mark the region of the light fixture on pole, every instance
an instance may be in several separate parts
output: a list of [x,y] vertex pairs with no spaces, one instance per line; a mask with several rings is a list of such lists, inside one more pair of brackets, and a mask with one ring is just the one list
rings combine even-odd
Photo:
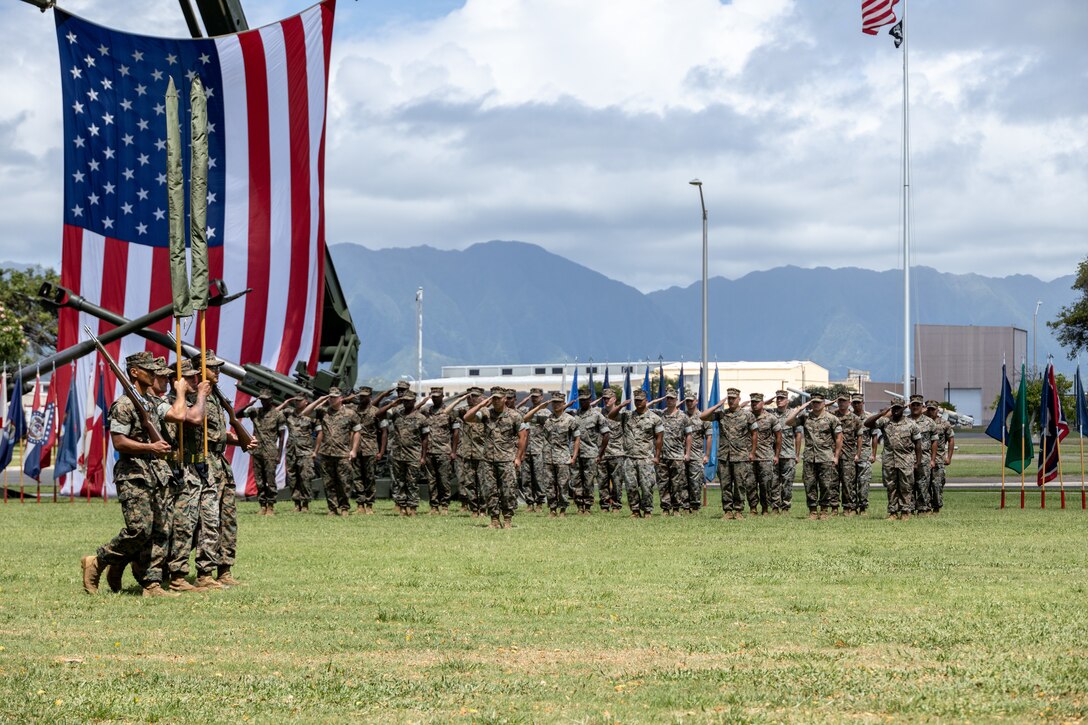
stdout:
[[417,368],[416,391],[417,395],[422,396],[423,356],[423,288],[419,287],[416,294],[417,312],[417,335],[418,339],[417,352]]
[[1033,346],[1033,367],[1032,374],[1034,379],[1038,377],[1037,360],[1037,319],[1039,311],[1043,301],[1038,299],[1033,316],[1033,330],[1032,334]]
[[708,241],[708,220],[701,180],[695,178],[688,183],[697,187],[699,191],[702,214],[702,329],[701,352],[701,379],[703,383],[699,403],[701,409],[705,409],[708,391],[709,380],[708,375]]

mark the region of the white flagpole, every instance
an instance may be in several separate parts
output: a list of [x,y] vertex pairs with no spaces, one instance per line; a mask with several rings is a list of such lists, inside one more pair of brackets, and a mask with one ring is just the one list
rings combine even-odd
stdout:
[[903,85],[903,185],[902,193],[903,215],[903,323],[903,398],[909,401],[911,393],[911,377],[912,355],[911,341],[912,335],[910,316],[910,201],[910,154],[909,131],[909,94],[908,49],[909,35],[907,24],[906,0],[903,0],[902,19]]

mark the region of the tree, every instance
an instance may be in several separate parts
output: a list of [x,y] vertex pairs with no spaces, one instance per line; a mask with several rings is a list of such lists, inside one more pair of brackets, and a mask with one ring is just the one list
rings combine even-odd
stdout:
[[1069,359],[1074,359],[1081,350],[1088,350],[1088,257],[1078,265],[1078,272],[1072,288],[1081,292],[1080,299],[1060,310],[1055,319],[1047,323],[1049,327],[1056,331],[1059,343],[1066,348]]
[[55,284],[59,282],[56,272],[51,269],[30,268],[26,269],[10,269],[0,269],[0,346],[0,360],[10,368],[26,364],[55,350],[57,341],[57,314],[55,309],[43,307],[38,301],[38,291],[42,283],[47,281]]

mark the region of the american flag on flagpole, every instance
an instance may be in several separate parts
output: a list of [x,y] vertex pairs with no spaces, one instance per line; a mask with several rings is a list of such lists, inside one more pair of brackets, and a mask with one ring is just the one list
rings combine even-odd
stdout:
[[879,28],[897,22],[894,8],[899,0],[862,0],[862,32],[871,35],[877,35]]
[[[61,284],[94,303],[132,319],[171,302],[167,234],[165,90],[170,76],[185,91],[179,94],[183,159],[189,154],[188,85],[199,75],[208,95],[209,153],[207,230],[211,278],[222,278],[232,293],[251,287],[250,294],[221,308],[208,308],[206,341],[222,358],[242,364],[259,363],[287,374],[300,359],[316,370],[324,289],[324,155],[327,85],[335,0],[325,0],[294,16],[259,29],[208,39],[163,39],[115,31],[55,9],[62,79],[64,130],[64,213]],[[113,327],[85,313],[62,307],[59,320],[58,349],[77,343],[84,323],[102,333]],[[145,348],[160,355],[171,353],[133,334],[106,347],[117,360]],[[78,394],[84,397],[96,362],[92,356],[79,361],[75,375]],[[231,459],[240,492],[248,479],[248,456],[238,454]],[[67,366],[58,371],[58,397],[66,398],[72,373]],[[229,399],[242,398],[231,378],[221,378],[220,386]],[[111,405],[121,389],[115,382],[106,393]],[[71,479],[65,485],[79,491],[83,482]],[[155,327],[169,333],[169,318]],[[191,325],[185,340],[194,343],[195,331]],[[188,199],[188,167],[185,163],[186,195]]]

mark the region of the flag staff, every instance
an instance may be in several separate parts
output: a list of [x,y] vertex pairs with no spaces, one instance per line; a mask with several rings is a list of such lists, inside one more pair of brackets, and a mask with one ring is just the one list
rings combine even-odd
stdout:
[[[8,499],[8,477],[7,466],[5,466],[2,474],[3,496],[4,503],[6,504]],[[2,379],[4,400],[6,401],[7,389],[7,373],[6,364],[4,362]],[[7,426],[8,411],[5,406],[4,411],[0,411],[0,425]],[[15,443],[11,442],[12,446]]]
[[[166,136],[166,158],[169,255],[175,325],[176,385],[180,385],[182,377],[182,334],[181,319],[193,313],[190,299],[183,224],[184,202],[184,187],[180,150],[180,132],[178,112],[178,96],[172,75],[165,94]],[[178,422],[178,467],[184,469],[184,421]]]
[[[194,310],[199,317],[201,360],[201,381],[207,383],[206,312],[208,304],[209,274],[206,229],[208,153],[206,96],[199,75],[192,79],[190,95],[190,222],[189,227],[190,237],[191,273],[190,296]],[[203,421],[203,458],[208,461],[208,439],[207,408],[206,406]]]
[[[20,487],[19,498],[21,504],[25,503],[25,485],[23,471],[25,463],[26,440],[25,436],[20,446],[19,479]],[[35,386],[34,394],[35,398],[35,405],[37,400],[37,387]],[[18,405],[22,406],[21,398],[13,402]]]
[[1077,418],[1080,458],[1082,505],[1082,510],[1088,509],[1088,495],[1086,495],[1085,480],[1084,437],[1088,427],[1088,423],[1085,419],[1086,408],[1083,387],[1080,375],[1079,358],[1075,382],[1075,392],[1076,398],[1074,410]]
[[[36,383],[34,395],[34,403],[36,407],[40,402],[40,373],[36,373]],[[41,476],[40,465],[36,482],[36,503],[41,504],[41,485],[40,480]],[[39,462],[41,458],[41,448],[40,445],[36,453],[39,457]]]
[[[50,436],[54,441],[54,451],[53,456],[54,474],[56,469],[56,460],[59,450],[59,399],[54,391],[54,412],[51,423],[51,432]],[[58,485],[54,475],[53,486],[53,503],[57,503],[58,495]],[[52,374],[50,380],[50,386],[52,391],[52,387],[56,382],[56,366],[54,361],[52,368]]]
[[[1006,438],[1006,431],[1007,413],[1005,409],[1006,405],[1006,397],[1004,387],[1001,395],[1002,431],[1002,459],[1004,458],[1007,445]],[[1001,471],[1001,495],[1000,508],[1004,509],[1006,505],[1006,477],[1004,460],[1002,460]],[[1002,386],[1007,385],[1006,361],[1003,354],[1003,377]]]
[[[109,451],[108,450],[109,433],[107,427],[108,410],[102,410],[103,432],[102,473],[102,492],[104,504],[108,502],[108,485],[106,479],[106,468]],[[105,377],[103,363],[99,360],[99,379],[102,384],[102,400],[104,405],[106,400],[105,396],[104,385]]]

